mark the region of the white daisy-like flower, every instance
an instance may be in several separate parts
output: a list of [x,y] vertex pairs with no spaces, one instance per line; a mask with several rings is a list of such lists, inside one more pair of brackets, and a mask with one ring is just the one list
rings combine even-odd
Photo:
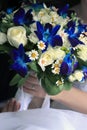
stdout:
[[60,72],[60,67],[62,62],[61,58],[60,60],[58,60],[53,64],[52,65],[52,69],[53,67],[52,73],[57,74],[61,73]]
[[82,41],[86,46],[87,44],[87,32],[82,32],[84,33],[80,34],[79,40]]
[[64,83],[64,79],[62,77],[61,80],[57,80],[56,83],[57,86],[65,84]]
[[33,50],[29,52],[29,56],[31,60],[39,59],[38,58],[39,54],[38,53],[36,50]]
[[44,50],[46,46],[44,42],[43,41],[39,41],[37,45],[40,50]]

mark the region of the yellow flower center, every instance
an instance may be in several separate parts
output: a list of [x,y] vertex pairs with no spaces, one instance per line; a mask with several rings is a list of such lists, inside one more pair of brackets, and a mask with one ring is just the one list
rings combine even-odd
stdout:
[[36,54],[34,53],[32,53],[31,56],[32,58],[36,58]]
[[42,48],[44,47],[44,43],[40,42],[39,46]]

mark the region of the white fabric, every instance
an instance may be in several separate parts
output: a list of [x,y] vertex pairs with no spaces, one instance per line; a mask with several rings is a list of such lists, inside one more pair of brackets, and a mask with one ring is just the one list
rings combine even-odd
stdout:
[[[19,110],[19,111],[23,110],[27,110],[28,107],[33,97],[31,94],[24,92],[22,87],[20,88],[19,88],[15,96],[15,99],[20,102],[21,106]],[[50,101],[49,96],[46,96],[43,102],[42,107],[43,108],[49,108],[50,106]]]
[[87,92],[87,79],[86,81],[82,83],[78,82],[75,82],[73,83],[74,87],[78,87],[77,88],[82,90],[83,91]]
[[24,111],[16,112],[1,113],[0,116],[0,130],[87,130],[87,115],[71,111],[67,110],[62,110],[47,108],[49,109],[45,109],[41,108],[43,109],[36,109]]

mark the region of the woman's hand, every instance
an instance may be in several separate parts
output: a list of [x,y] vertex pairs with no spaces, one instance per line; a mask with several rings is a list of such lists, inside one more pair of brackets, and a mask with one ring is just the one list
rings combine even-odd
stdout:
[[45,91],[41,86],[39,82],[37,76],[36,78],[35,74],[33,74],[30,76],[29,77],[23,87],[24,92],[26,92],[35,96],[36,97],[44,98],[46,96],[46,92]]
[[9,100],[8,103],[3,107],[5,108],[2,108],[1,112],[14,112],[19,110],[20,108],[20,103],[13,98],[14,99]]

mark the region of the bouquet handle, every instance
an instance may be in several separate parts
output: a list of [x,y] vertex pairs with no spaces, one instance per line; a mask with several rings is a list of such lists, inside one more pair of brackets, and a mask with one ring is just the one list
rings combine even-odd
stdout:
[[[21,105],[19,111],[26,110],[27,110],[30,103],[33,97],[34,96],[30,94],[23,91],[23,87],[20,88],[19,87],[15,96],[15,99],[20,102]],[[41,108],[50,108],[50,99],[48,95],[46,95]]]

